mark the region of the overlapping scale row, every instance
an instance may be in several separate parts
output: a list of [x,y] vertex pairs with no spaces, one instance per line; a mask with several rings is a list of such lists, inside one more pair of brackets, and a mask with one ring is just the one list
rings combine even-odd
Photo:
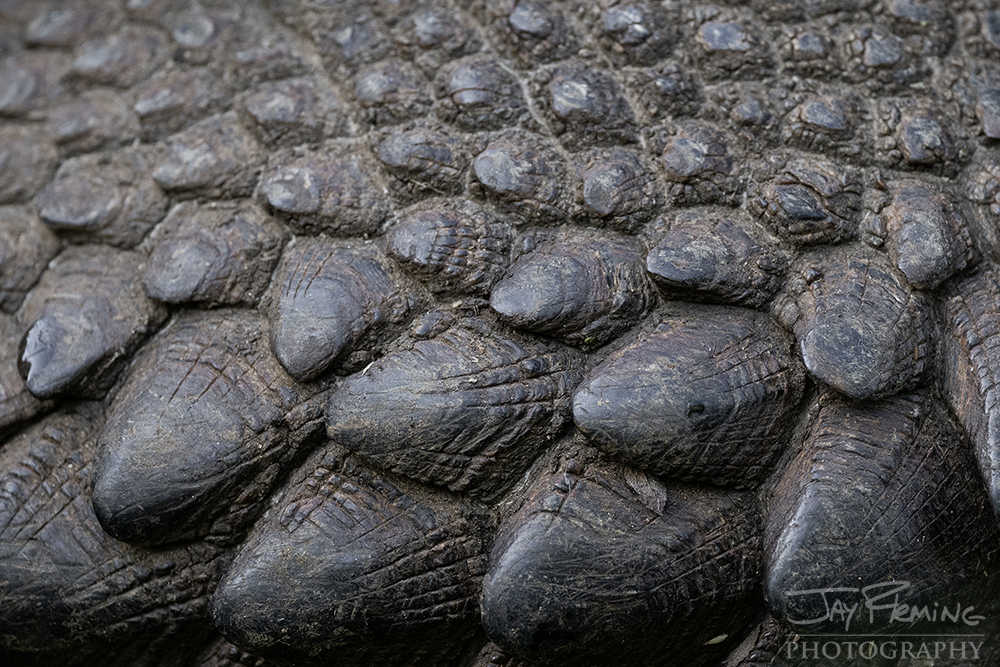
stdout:
[[[434,667],[672,665],[801,667],[802,616],[824,611],[788,591],[911,580],[907,605],[975,603],[986,636],[996,636],[996,519],[983,509],[997,493],[991,343],[1000,306],[994,266],[1000,258],[1000,12],[987,2],[818,0],[697,3],[636,0],[342,0],[83,0],[71,2],[0,1],[0,405],[0,547],[0,662],[18,665],[389,665]],[[837,666],[917,667],[916,662],[854,656]],[[1000,646],[982,646],[982,665],[1000,662]]]

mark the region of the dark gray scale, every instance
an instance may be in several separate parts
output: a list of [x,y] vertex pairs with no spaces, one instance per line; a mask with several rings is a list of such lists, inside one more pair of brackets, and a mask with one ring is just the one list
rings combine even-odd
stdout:
[[786,255],[759,233],[731,218],[692,213],[677,217],[670,229],[647,255],[646,266],[654,280],[667,294],[698,301],[716,301],[755,308],[764,307],[781,288],[787,263]]
[[616,66],[629,65],[651,65],[673,52],[677,37],[675,25],[676,17],[659,5],[639,0],[615,0],[593,8],[594,19],[592,28],[600,44]]
[[192,2],[193,6],[172,17],[167,26],[174,45],[173,58],[175,62],[196,66],[204,66],[220,60],[235,41],[233,18],[233,13],[204,8]]
[[989,58],[995,55],[1000,49],[1000,10],[984,8],[967,18],[969,22],[962,36],[966,49],[976,56]]
[[750,210],[755,214],[781,239],[799,247],[818,244],[839,243],[852,240],[856,237],[861,214],[862,185],[856,170],[821,158],[793,158],[785,162],[777,175],[752,189],[748,202]]
[[[764,590],[771,614],[802,634],[848,633],[865,636],[905,629],[909,632],[972,629],[963,623],[947,623],[942,614],[973,606],[984,622],[974,632],[988,632],[995,623],[999,533],[965,438],[951,422],[946,408],[926,394],[899,395],[882,401],[850,402],[829,391],[814,401],[812,422],[803,447],[777,483],[766,529],[767,557]],[[845,614],[828,614],[836,598],[849,607],[859,604],[847,627]],[[842,589],[823,598],[816,589]],[[896,618],[885,603],[898,604]],[[912,612],[927,608],[924,620]]]
[[0,115],[13,118],[25,116],[56,101],[63,89],[59,82],[69,69],[71,60],[66,54],[47,52],[26,52],[3,60],[0,70]]
[[105,89],[97,89],[85,93],[73,100],[52,108],[46,115],[48,126],[61,155],[71,156],[132,143],[139,134],[140,128],[138,120],[126,101],[126,97],[116,91]]
[[350,113],[338,94],[331,88],[319,84],[312,78],[302,77],[274,82],[268,82],[259,86],[244,99],[239,110],[241,116],[260,141],[271,147],[294,146],[306,143],[315,144],[328,137],[347,136],[351,130]]
[[782,68],[784,72],[820,79],[834,78],[842,74],[842,68],[836,46],[824,30],[809,25],[797,26],[783,26],[780,39],[775,46],[782,63]]
[[462,136],[451,132],[447,128],[431,125],[419,125],[415,127],[397,129],[379,142],[375,151],[379,160],[391,176],[389,183],[393,192],[401,202],[410,202],[427,194],[448,195],[460,194],[465,188],[466,175],[471,159]]
[[[581,355],[573,349],[512,333],[481,319],[466,319],[434,338],[415,342],[412,347],[387,354],[362,373],[351,376],[332,394],[327,410],[327,430],[329,437],[379,466],[417,480],[443,486],[484,499],[494,499],[513,484],[543,449],[563,430],[570,420],[570,394],[581,379]],[[377,423],[370,420],[373,413],[380,415]]]
[[271,273],[290,234],[266,214],[260,205],[252,202],[200,204],[185,202],[173,208],[156,234],[142,279],[143,288],[150,298],[169,303],[198,302],[209,306],[245,304],[254,305],[267,288]]
[[596,145],[634,143],[638,139],[636,123],[632,110],[610,72],[596,68],[586,62],[572,61],[557,66],[551,70],[543,70],[536,77],[535,85],[538,89],[535,93],[538,106],[562,144],[570,151]]
[[244,90],[252,88],[263,82],[305,76],[309,71],[302,54],[281,32],[265,38],[259,43],[247,45],[247,48],[228,53],[225,62],[225,78],[234,90]]
[[328,71],[342,81],[364,66],[397,54],[396,49],[385,21],[373,14],[370,6],[345,6],[343,11],[335,11],[311,16],[303,11],[304,7],[295,7],[298,3],[288,3],[290,11],[287,19],[294,21],[300,20],[299,14],[313,19],[310,25],[303,25],[301,30],[307,33],[318,50]]
[[655,298],[638,249],[634,242],[605,236],[598,240],[575,230],[549,242],[542,241],[534,251],[521,257],[492,289],[490,307],[513,326],[556,338],[568,344],[590,350],[603,345],[637,322],[655,303]]
[[212,603],[212,618],[223,634],[238,645],[269,660],[300,665],[342,665],[346,667],[444,667],[455,664],[470,649],[479,631],[479,596],[489,543],[487,518],[481,510],[464,501],[404,485],[388,477],[370,472],[332,447],[314,456],[302,466],[274,509],[252,532],[219,586]]
[[669,319],[612,355],[591,371],[574,396],[573,413],[577,426],[603,451],[651,473],[674,479],[741,488],[752,486],[765,478],[785,450],[804,391],[805,374],[793,350],[793,341],[763,313],[731,307],[709,307]]
[[128,88],[146,79],[167,61],[169,48],[167,40],[160,31],[145,27],[125,26],[120,31],[107,36],[89,40],[75,49],[75,55],[70,74],[82,85],[107,85],[123,88]]
[[473,160],[473,175],[486,194],[500,203],[502,207],[532,222],[563,222],[568,216],[571,202],[565,161],[557,150],[540,138],[526,132],[511,132],[492,140]]
[[699,110],[702,100],[701,90],[690,71],[673,62],[668,61],[656,67],[621,72],[626,83],[626,88],[637,102],[637,112],[651,123],[659,121],[664,118],[693,116]]
[[262,504],[274,485],[318,435],[321,397],[310,403],[319,388],[300,385],[285,373],[268,349],[266,320],[254,311],[223,309],[189,312],[176,317],[139,356],[111,404],[107,424],[101,433],[92,489],[95,512],[105,530],[118,539],[135,544],[160,544],[204,536],[223,543],[238,540],[263,509]]
[[96,35],[110,30],[119,28],[121,20],[120,11],[111,3],[102,2],[98,0],[85,0],[66,7],[44,7],[25,28],[22,37],[24,44],[29,47],[62,48],[71,48]]
[[161,158],[153,173],[153,178],[165,190],[178,191],[184,196],[206,196],[214,198],[230,198],[248,196],[253,192],[265,158],[253,136],[239,123],[236,111],[230,111],[223,114],[209,117],[162,141]]
[[73,243],[101,242],[124,248],[134,248],[166,213],[168,199],[154,181],[155,153],[146,147],[126,147],[113,152],[89,154],[65,160],[50,183],[35,199],[35,206],[43,222],[61,237]]
[[[372,350],[378,347],[376,337],[398,332],[411,315],[417,300],[393,275],[383,257],[371,248],[350,248],[323,238],[313,239],[299,237],[287,247],[273,281],[270,315],[270,347],[278,361],[291,376],[301,381],[313,380],[328,370],[349,363],[349,371],[357,370],[358,364],[370,361]],[[351,358],[355,349],[361,353],[360,359]]]
[[146,296],[137,277],[141,275],[143,258],[139,253],[114,250],[105,246],[70,246],[58,256],[25,301],[17,316],[26,330],[20,346],[18,366],[26,386],[38,398],[49,398],[63,394],[102,397],[115,381],[120,371],[145,338],[167,318],[166,309]]
[[895,33],[912,42],[916,52],[939,56],[946,55],[955,41],[956,29],[954,18],[948,10],[950,3],[939,0],[891,0],[887,5],[887,16]]
[[767,41],[752,25],[740,21],[710,20],[701,24],[696,31],[692,52],[699,63],[702,74],[708,80],[731,79],[761,79],[772,73],[774,66],[774,61],[769,51]]
[[996,167],[998,152],[994,149],[982,146],[977,152],[974,162],[966,171],[963,184],[965,197],[973,204],[967,221],[972,228],[976,239],[987,256],[994,261],[1000,261],[1000,185],[1000,169]]
[[433,78],[438,70],[451,60],[480,51],[481,45],[475,30],[463,14],[451,8],[431,5],[417,9],[398,24],[394,38],[401,55],[413,61],[429,78]]
[[42,400],[32,395],[26,386],[18,370],[19,342],[23,333],[23,328],[14,317],[0,312],[0,436],[5,436],[36,415],[56,407],[56,402],[48,399]]
[[870,146],[865,145],[864,133],[861,129],[863,108],[859,99],[850,95],[844,96],[834,93],[810,96],[789,112],[782,123],[781,140],[786,145],[793,144],[805,149],[857,159],[870,151]]
[[263,174],[260,194],[269,206],[297,232],[310,234],[323,233],[345,236],[358,236],[375,233],[388,212],[389,204],[384,187],[377,177],[379,169],[367,149],[358,144],[349,142],[342,143],[326,142],[315,151],[306,149],[283,150],[271,154],[267,170]]
[[579,38],[557,4],[540,0],[500,0],[496,2],[483,0],[482,19],[486,32],[495,43],[496,48],[518,68],[528,68],[538,64],[556,61],[575,55],[580,48]]
[[1000,70],[994,69],[985,69],[970,76],[970,82],[974,87],[977,98],[975,106],[975,113],[980,122],[982,133],[989,139],[995,139],[1000,138]]
[[944,189],[919,180],[907,179],[887,183],[886,202],[881,203],[877,218],[872,217],[869,243],[879,246],[883,244],[890,259],[910,285],[918,289],[933,290],[953,275],[959,273],[972,263],[975,256],[973,242],[960,208]]
[[386,236],[386,250],[388,255],[425,282],[432,291],[443,293],[462,293],[486,295],[507,269],[513,234],[511,228],[502,218],[464,199],[432,199],[402,211]]
[[976,274],[952,283],[945,293],[942,355],[944,371],[943,384],[945,397],[974,445],[976,458],[995,512],[1000,516],[1000,439],[997,432],[996,407],[996,359],[998,349],[994,342],[1000,330],[1000,320],[996,314],[1000,309],[1000,287],[994,270],[984,267]]
[[2,206],[0,210],[0,309],[7,313],[14,313],[19,308],[28,292],[35,284],[46,269],[49,261],[60,249],[59,241],[53,232],[43,224],[31,209],[21,206]]
[[58,165],[58,156],[50,134],[40,127],[31,125],[17,125],[5,124],[0,130],[0,204],[22,203],[27,201],[37,193],[47,182]]
[[693,122],[670,128],[660,160],[666,178],[669,182],[667,193],[668,202],[676,206],[707,204],[737,204],[743,185],[738,173],[739,169],[729,145],[729,138],[722,132],[709,125]]
[[572,458],[557,471],[535,479],[519,512],[502,524],[491,557],[482,597],[483,624],[490,638],[503,650],[533,665],[585,664],[613,667],[684,665],[713,666],[733,649],[760,612],[759,573],[763,557],[760,509],[753,495],[677,484],[666,485],[644,473],[609,465],[584,466]]
[[95,516],[88,491],[94,474],[94,435],[102,420],[92,405],[81,409],[56,413],[11,439],[0,452],[0,593],[5,601],[0,610],[0,631],[5,639],[0,648],[0,661],[20,667],[45,667],[54,663],[71,667],[161,667],[192,662],[215,634],[208,622],[208,609],[215,584],[230,558],[218,545],[196,542],[156,551],[138,549],[117,541],[103,531]]
[[908,92],[912,86],[930,78],[932,71],[930,65],[924,59],[920,51],[913,50],[913,44],[880,26],[869,27],[858,27],[842,37],[845,78],[849,81],[866,84],[881,95],[891,91]]
[[956,136],[955,128],[948,122],[940,107],[932,104],[921,103],[905,98],[880,100],[877,109],[875,126],[876,134],[876,157],[881,163],[890,168],[912,169],[927,169],[952,178],[968,157],[969,150],[961,135]]
[[363,67],[354,78],[354,94],[368,123],[377,126],[393,125],[425,115],[430,110],[431,100],[428,83],[423,74],[410,63],[395,58]]
[[179,131],[205,117],[222,111],[228,102],[229,92],[223,82],[208,68],[197,68],[192,70],[171,69],[165,70],[138,85],[135,90],[135,102],[132,108],[141,123],[143,140],[153,142]]
[[828,249],[803,258],[790,268],[787,289],[774,302],[773,311],[778,320],[795,334],[805,366],[813,376],[855,399],[869,399],[888,395],[923,384],[934,363],[933,327],[929,307],[924,297],[908,288],[904,279],[883,255]]
[[622,148],[596,149],[585,155],[576,168],[582,182],[582,206],[586,214],[618,231],[633,232],[660,212],[664,203],[663,190],[654,170],[647,165],[638,152]]
[[453,122],[466,131],[493,130],[514,125],[529,111],[524,99],[519,82],[511,70],[494,59],[479,56],[461,60],[440,70],[435,85],[440,100],[436,108],[437,115],[444,121]]

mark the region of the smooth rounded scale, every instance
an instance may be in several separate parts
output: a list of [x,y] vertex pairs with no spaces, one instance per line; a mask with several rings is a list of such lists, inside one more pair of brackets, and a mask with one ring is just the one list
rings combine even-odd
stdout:
[[212,604],[212,621],[232,643],[259,656],[306,665],[328,665],[333,661],[346,667],[395,666],[446,667],[470,644],[478,629],[478,600],[488,545],[484,516],[465,503],[423,490],[412,496],[387,478],[376,475],[342,459],[333,448],[310,459],[284,494],[280,503],[249,537],[218,588]]
[[743,227],[731,219],[692,215],[679,218],[647,256],[646,266],[654,281],[670,294],[678,294],[701,300],[712,300],[755,308],[763,307],[779,290],[787,260],[781,252],[758,235],[751,237]]
[[608,466],[588,470],[572,459],[563,470],[535,481],[521,510],[502,524],[483,589],[483,624],[491,640],[505,651],[534,665],[578,664],[623,667],[635,665],[713,665],[732,648],[758,612],[757,578],[763,554],[758,507],[753,495],[681,485],[665,485],[644,473]]
[[166,309],[148,298],[135,278],[141,271],[141,256],[132,252],[121,252],[102,246],[73,246],[62,253],[32,292],[19,313],[19,320],[28,326],[19,350],[18,367],[28,389],[40,399],[66,394],[101,397],[114,382],[128,355],[135,351],[146,336],[166,318]]
[[360,71],[355,79],[354,92],[370,123],[380,126],[398,123],[424,115],[429,109],[431,102],[426,80],[412,64],[401,60],[391,59],[367,66]]
[[731,152],[728,136],[709,125],[699,123],[679,126],[668,139],[660,161],[669,184],[667,200],[676,205],[687,205],[725,203],[730,202],[742,186],[736,175],[734,157]]
[[880,212],[887,238],[886,249],[891,260],[903,274],[909,284],[918,289],[933,290],[953,275],[963,270],[972,262],[974,255],[973,243],[959,207],[943,192],[920,181],[905,180],[888,183],[891,203]]
[[608,71],[597,69],[587,64],[571,62],[557,67],[552,71],[543,73],[548,80],[544,85],[543,107],[562,144],[573,151],[585,146],[636,142],[635,120],[631,107],[622,94],[620,87]]
[[276,285],[281,285],[272,305],[270,345],[275,357],[290,375],[301,381],[313,380],[345,358],[369,332],[401,321],[409,313],[410,305],[408,295],[398,287],[375,253],[339,247],[324,239],[297,239],[286,251],[278,271]]
[[643,163],[638,154],[624,149],[613,149],[594,153],[587,162],[582,174],[583,186],[582,190],[583,204],[587,213],[609,222],[613,226],[624,231],[632,231],[655,215],[663,205],[663,193],[655,173]]
[[106,426],[99,439],[99,452],[93,484],[94,507],[103,528],[118,539],[135,544],[158,544],[207,535],[222,541],[234,539],[258,515],[260,501],[315,432],[316,416],[307,402],[315,389],[302,387],[285,374],[265,346],[266,324],[254,311],[222,310],[191,312],[176,318],[152,345],[147,347],[112,402]]
[[298,233],[313,235],[323,232],[335,236],[357,236],[375,233],[388,212],[389,200],[378,177],[378,167],[367,151],[355,144],[327,142],[315,151],[302,149],[281,151],[272,155],[269,167],[263,177],[259,193],[270,207]]
[[570,394],[581,378],[581,355],[572,349],[513,334],[478,319],[463,320],[435,338],[415,342],[411,348],[394,352],[380,359],[363,373],[349,377],[331,396],[326,412],[328,437],[378,465],[423,482],[433,483],[489,500],[509,488],[542,450],[542,444],[557,436],[568,422]]
[[804,390],[805,377],[798,359],[792,355],[792,340],[764,314],[745,309],[714,307],[675,317],[614,354],[591,371],[572,399],[575,423],[599,448],[622,460],[657,475],[680,480],[746,488],[764,480],[786,448]]
[[441,130],[429,127],[419,127],[414,129],[396,132],[388,136],[379,144],[377,152],[379,160],[395,178],[393,184],[405,199],[417,192],[429,192],[439,194],[458,194],[464,189],[464,175],[468,167],[470,159],[460,139]]
[[[827,391],[813,405],[814,420],[802,449],[777,483],[767,525],[768,552],[764,588],[771,614],[803,633],[848,632],[863,635],[898,631],[902,620],[907,632],[953,630],[941,613],[971,606],[984,618],[994,618],[1000,534],[979,480],[971,472],[974,466],[967,442],[950,421],[947,411],[927,394],[898,395],[885,400],[857,403]],[[848,626],[845,614],[828,613],[839,599],[840,607],[859,605]],[[908,612],[927,608],[926,617]]]
[[153,179],[166,191],[189,191],[215,198],[249,196],[253,191],[265,156],[250,132],[243,128],[234,110],[209,117],[165,139],[161,160],[153,172]]
[[932,338],[933,328],[928,307],[922,295],[911,292],[883,256],[867,253],[851,254],[846,250],[825,252],[802,260],[792,268],[788,291],[775,301],[774,308],[780,320],[795,333],[806,369],[815,377],[853,398],[860,399],[884,396],[922,384],[932,366],[933,352]]
[[185,202],[171,210],[161,229],[166,228],[157,237],[143,275],[143,288],[151,298],[170,303],[194,301],[215,305],[245,303],[254,304],[267,287],[271,272],[278,260],[282,247],[290,235],[265,213],[259,204],[201,206],[192,202]]
[[494,130],[511,125],[528,110],[518,81],[514,75],[491,59],[471,58],[459,62],[441,77],[445,80],[438,84],[445,99],[439,109],[439,115],[454,122],[466,130]]
[[569,344],[590,348],[604,344],[632,325],[652,306],[654,299],[649,281],[643,268],[640,255],[632,243],[621,241],[582,240],[557,242],[523,257],[511,267],[507,276],[492,289],[490,307],[512,325],[555,337]]
[[532,221],[542,222],[563,220],[567,217],[568,201],[566,184],[568,180],[566,166],[560,154],[552,147],[526,132],[504,136],[490,142],[482,152],[475,156],[472,164],[473,174],[486,193],[496,199],[504,206]]
[[436,292],[465,292],[485,295],[506,269],[512,240],[512,230],[502,219],[465,200],[434,199],[405,210],[386,236],[386,249],[388,255],[428,282],[430,289]]

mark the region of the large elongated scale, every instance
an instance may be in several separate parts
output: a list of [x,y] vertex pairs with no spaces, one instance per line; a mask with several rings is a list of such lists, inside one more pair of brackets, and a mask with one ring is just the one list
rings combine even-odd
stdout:
[[401,323],[414,305],[406,289],[400,285],[383,264],[384,260],[372,250],[359,250],[333,244],[326,239],[297,239],[287,250],[277,274],[276,286],[280,286],[271,311],[271,350],[288,373],[300,381],[312,380],[345,358],[365,340],[373,344],[372,337],[388,326]]
[[888,395],[918,385],[925,380],[933,360],[932,327],[928,307],[923,297],[911,291],[883,256],[872,254],[851,254],[847,251],[830,251],[803,259],[791,269],[788,289],[775,300],[773,308],[778,319],[795,333],[806,368],[816,377],[851,397],[861,399]]
[[804,391],[804,372],[793,352],[793,341],[763,313],[737,308],[717,307],[673,317],[594,368],[573,398],[573,413],[577,426],[604,451],[660,476],[726,486],[745,487],[764,479],[784,450]]
[[21,342],[19,369],[29,390],[38,398],[49,398],[60,394],[71,393],[87,396],[100,396],[110,387],[127,358],[166,317],[166,309],[146,296],[136,278],[142,271],[142,258],[137,252],[120,252],[104,246],[72,246],[60,255],[24,304],[17,317],[28,328]]
[[635,323],[656,301],[639,252],[634,243],[622,240],[583,238],[575,233],[573,240],[563,239],[546,245],[523,257],[510,268],[508,275],[493,288],[490,301],[491,308],[512,325],[555,337],[569,344],[589,348],[604,344]]
[[759,612],[757,584],[763,553],[759,507],[752,494],[674,484],[665,485],[643,473],[617,467],[585,468],[572,459],[562,471],[541,477],[531,489],[525,506],[501,527],[483,590],[483,621],[489,637],[504,650],[534,665],[578,665],[614,667],[718,664]]
[[[768,562],[764,588],[772,614],[801,633],[843,632],[848,633],[912,632],[926,627],[958,633],[986,631],[987,624],[975,629],[961,621],[949,623],[942,613],[975,607],[973,614],[995,619],[1000,533],[977,475],[967,441],[952,424],[943,406],[925,394],[898,395],[882,401],[852,402],[828,390],[814,405],[815,418],[803,447],[777,484],[767,526]],[[835,599],[848,606],[859,604],[855,614],[838,613]],[[926,606],[927,618],[912,613]]]
[[257,515],[258,503],[312,435],[317,415],[307,401],[315,390],[300,386],[280,368],[267,349],[265,320],[252,311],[220,310],[188,313],[174,319],[157,340],[145,349],[112,403],[107,424],[99,439],[100,447],[93,488],[95,509],[103,527],[111,534],[130,543],[156,544],[208,534],[225,540],[236,535]]
[[208,607],[214,586],[229,559],[220,547],[195,542],[160,551],[137,549],[116,540],[103,531],[93,511],[88,491],[93,474],[94,436],[102,417],[91,405],[78,412],[61,412],[49,417],[6,443],[0,455],[0,584],[0,659],[6,666],[41,667],[57,664],[73,667],[163,667],[174,664],[190,664],[213,634],[208,622]]
[[456,665],[478,631],[478,600],[488,547],[485,516],[468,504],[421,490],[418,495],[404,491],[390,479],[370,473],[331,448],[307,461],[270,515],[251,534],[215,594],[212,611],[214,621],[230,642],[253,653],[303,665],[441,667]]
[[996,513],[1000,515],[1000,414],[997,407],[997,341],[1000,334],[1000,283],[994,270],[983,269],[978,273],[954,283],[945,292],[942,355],[944,394],[973,443],[977,460]]
[[700,213],[680,217],[647,255],[646,265],[655,282],[668,293],[706,301],[715,301],[756,308],[762,307],[778,292],[787,262],[784,255],[761,234],[755,233],[730,218],[718,218]]
[[581,377],[581,355],[569,348],[523,338],[477,319],[465,320],[433,339],[416,342],[411,348],[384,356],[364,372],[351,377],[333,393],[327,411],[328,434],[332,439],[384,467],[412,478],[488,497],[507,487],[569,422],[569,397]]

